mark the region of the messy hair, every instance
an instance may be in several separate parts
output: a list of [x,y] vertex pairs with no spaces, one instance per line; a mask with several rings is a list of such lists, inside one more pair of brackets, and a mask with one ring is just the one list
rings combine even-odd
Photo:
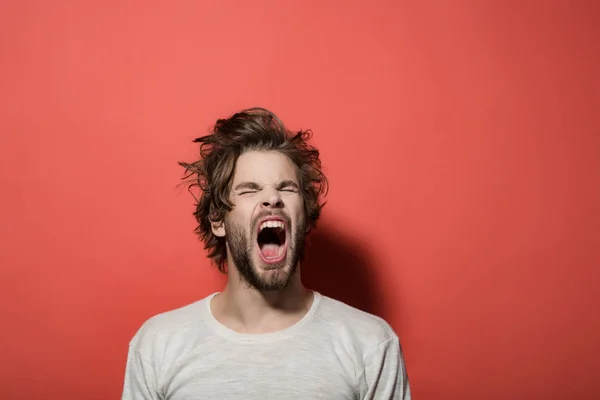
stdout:
[[311,130],[302,130],[295,132],[287,130],[279,118],[270,111],[263,108],[251,108],[239,112],[226,119],[218,119],[208,135],[196,138],[193,142],[200,143],[200,158],[193,163],[179,162],[185,169],[184,183],[190,191],[196,187],[200,188],[201,194],[196,204],[194,214],[198,224],[195,231],[203,242],[209,258],[215,263],[220,271],[225,273],[227,257],[225,239],[214,235],[211,228],[211,222],[223,221],[226,214],[234,208],[230,200],[230,192],[237,161],[240,155],[249,150],[276,151],[286,156],[294,165],[297,171],[308,229],[314,228],[325,204],[323,197],[327,194],[328,182],[322,170],[319,151],[308,143],[312,135]]

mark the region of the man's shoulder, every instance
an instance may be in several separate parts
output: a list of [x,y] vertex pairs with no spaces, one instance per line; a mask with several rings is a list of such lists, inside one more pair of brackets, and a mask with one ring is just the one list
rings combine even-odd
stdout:
[[376,346],[380,343],[390,340],[397,339],[396,333],[387,321],[380,317],[371,313],[361,310],[346,303],[326,296],[322,296],[321,313],[321,320],[333,332],[361,344],[367,348]]
[[144,321],[130,342],[131,347],[140,349],[151,346],[157,342],[172,341],[178,337],[184,337],[193,330],[197,331],[203,324],[205,318],[204,314],[207,301],[212,296],[208,296],[189,304],[184,305],[180,307],[156,314]]

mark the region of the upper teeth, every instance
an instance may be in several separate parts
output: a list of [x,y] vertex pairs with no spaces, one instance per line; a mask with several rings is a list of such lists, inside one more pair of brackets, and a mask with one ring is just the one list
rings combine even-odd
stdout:
[[265,228],[279,228],[283,229],[284,225],[282,221],[272,220],[270,221],[266,221],[262,223],[259,229],[260,230],[262,231]]

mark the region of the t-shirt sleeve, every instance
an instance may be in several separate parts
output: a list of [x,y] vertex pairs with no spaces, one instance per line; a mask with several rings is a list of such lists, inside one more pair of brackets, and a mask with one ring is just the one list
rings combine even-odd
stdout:
[[124,387],[121,400],[162,400],[157,389],[157,384],[155,371],[151,363],[143,359],[139,353],[130,345],[129,349],[125,373]]
[[366,390],[362,392],[361,400],[411,400],[410,388],[406,371],[405,365],[398,338],[394,337],[381,343],[372,351],[366,356],[363,379],[366,384]]

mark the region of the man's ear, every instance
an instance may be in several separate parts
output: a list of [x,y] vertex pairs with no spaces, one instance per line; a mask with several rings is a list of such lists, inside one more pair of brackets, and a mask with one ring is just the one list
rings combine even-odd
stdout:
[[225,226],[223,220],[219,220],[221,221],[211,222],[211,228],[214,235],[218,237],[224,237],[226,233]]

